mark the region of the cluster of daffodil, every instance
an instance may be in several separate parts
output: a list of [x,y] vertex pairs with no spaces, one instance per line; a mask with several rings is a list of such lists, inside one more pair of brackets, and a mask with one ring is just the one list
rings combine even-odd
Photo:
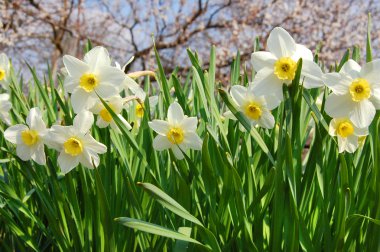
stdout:
[[[330,123],[329,134],[338,138],[339,152],[353,152],[359,147],[359,139],[366,136],[377,109],[380,109],[380,76],[377,72],[380,68],[380,60],[375,60],[361,67],[354,60],[348,60],[339,72],[324,74],[319,65],[313,61],[312,52],[304,46],[296,43],[286,30],[276,27],[270,34],[267,41],[267,51],[253,52],[251,61],[256,74],[251,84],[247,87],[236,85],[231,87],[230,93],[238,108],[253,125],[269,129],[274,128],[275,120],[271,112],[284,100],[282,85],[291,85],[296,75],[298,59],[302,58],[301,80],[303,87],[308,89],[328,86],[332,92],[326,100],[325,112],[333,118]],[[104,106],[99,97],[103,99],[128,130],[133,128],[122,115],[122,110],[135,105],[136,126],[138,126],[145,110],[143,103],[147,95],[132,78],[124,73],[125,69],[115,62],[114,66],[106,49],[102,47],[96,47],[85,54],[83,61],[68,55],[63,57],[65,77],[64,90],[71,95],[71,105],[76,115],[72,126],[54,125],[48,130],[43,120],[41,110],[32,107],[26,119],[26,125],[17,124],[6,129],[4,135],[7,140],[17,145],[16,153],[23,160],[32,160],[42,165],[46,163],[44,144],[60,152],[58,162],[63,173],[67,173],[80,163],[89,168],[97,167],[99,163],[99,154],[106,153],[107,147],[90,136],[90,130],[94,122],[94,114],[97,115],[96,125],[101,128],[110,126],[114,131],[121,132],[108,109]],[[196,132],[198,121],[196,117],[187,117],[178,103],[174,102],[169,107],[166,120],[153,120],[148,124],[157,134],[152,146],[159,151],[171,148],[176,158],[182,159],[188,149],[201,150],[202,141]],[[0,54],[0,82],[6,91],[10,83],[10,63],[5,54]],[[0,119],[10,126],[9,111],[11,107],[8,93],[0,94]],[[158,101],[158,96],[149,97],[153,110]],[[223,114],[228,118],[236,119],[232,112],[228,111]],[[123,91],[133,95],[124,97],[120,95]],[[131,101],[139,101],[131,106]]]

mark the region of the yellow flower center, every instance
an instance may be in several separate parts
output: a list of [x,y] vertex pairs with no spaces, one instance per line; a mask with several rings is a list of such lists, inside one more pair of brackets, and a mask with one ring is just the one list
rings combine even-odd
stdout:
[[180,128],[175,127],[171,128],[167,134],[167,137],[171,143],[175,144],[179,144],[183,142],[184,138],[184,134],[182,129]]
[[354,128],[351,122],[347,120],[340,122],[337,126],[336,131],[338,135],[345,138],[353,134],[354,132]]
[[76,156],[82,153],[83,151],[83,147],[82,143],[79,139],[75,137],[71,137],[62,145],[64,145],[64,149],[66,153],[72,156]]
[[[113,120],[111,113],[105,108],[103,108],[100,112],[99,114],[103,120],[109,123],[110,122]],[[114,109],[112,105],[110,104],[107,105],[114,111]]]
[[351,83],[351,84],[349,88],[350,93],[352,97],[352,100],[358,102],[364,99],[368,99],[370,97],[371,93],[370,85],[366,79],[358,78]]
[[6,77],[5,70],[1,68],[0,69],[0,82],[2,80]]
[[257,120],[261,117],[262,113],[262,110],[260,105],[254,102],[249,102],[251,103],[246,104],[244,109],[246,116],[250,118],[250,119]]
[[293,80],[295,76],[295,73],[297,69],[297,64],[295,61],[288,57],[282,57],[275,62],[274,69],[274,73],[279,79],[284,80]]
[[84,73],[80,78],[80,86],[87,92],[92,92],[98,84],[99,83],[98,79],[96,75],[91,73]]
[[34,130],[25,130],[21,132],[21,138],[24,144],[28,146],[31,146],[38,142],[39,138],[38,132]]
[[142,118],[144,114],[144,105],[139,103],[136,105],[136,107],[135,112],[137,117],[140,118]]

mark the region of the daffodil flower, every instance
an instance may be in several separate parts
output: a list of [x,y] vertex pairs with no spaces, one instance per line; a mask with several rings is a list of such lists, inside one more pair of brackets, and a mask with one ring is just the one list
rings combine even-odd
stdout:
[[[122,133],[113,119],[111,114],[110,113],[101,102],[100,100],[91,110],[93,113],[98,115],[97,121],[96,124],[99,128],[104,128],[109,126],[118,133]],[[122,117],[121,113],[123,109],[124,103],[123,105],[124,101],[121,96],[117,95],[108,99],[105,101],[107,104],[123,123],[126,127],[127,129],[131,129],[132,128],[130,124]]]
[[[270,111],[278,106],[281,101],[277,99],[273,96],[255,96],[253,90],[253,85],[251,84],[248,88],[240,85],[235,85],[231,87],[230,93],[233,99],[238,106],[239,111],[241,111],[251,123],[251,126],[259,125],[261,127],[270,129],[274,127],[275,120],[273,116]],[[230,119],[236,120],[235,116],[233,115],[231,111],[227,111],[224,116]],[[240,129],[245,132],[245,128],[241,126]]]
[[[144,100],[146,95],[144,91],[135,80],[131,78],[128,74],[125,74],[125,78],[123,82],[123,88],[130,91],[141,100]],[[119,63],[115,62],[115,64],[117,68],[122,70],[123,73],[125,73],[125,70],[127,66],[133,59],[133,57],[131,60],[126,63],[122,68]]]
[[254,91],[257,96],[272,94],[282,101],[283,97],[282,86],[284,83],[288,85],[292,83],[296,73],[298,59],[303,58],[301,76],[304,87],[309,89],[323,86],[323,74],[320,68],[313,60],[313,56],[311,51],[303,45],[297,44],[287,31],[280,27],[276,27],[271,32],[267,41],[267,47],[270,52],[262,51],[252,53],[251,61],[254,69],[257,73],[254,79]]
[[174,154],[177,159],[183,159],[184,157],[182,151],[184,152],[188,149],[201,150],[202,146],[202,141],[199,137],[196,132],[198,119],[195,117],[189,117],[185,116],[181,107],[178,103],[174,102],[169,106],[168,113],[168,121],[160,120],[154,120],[149,122],[149,126],[158,134],[153,141],[153,145],[154,149],[160,151],[171,148]]
[[348,117],[357,127],[362,128],[368,127],[371,123],[376,113],[376,109],[380,109],[380,77],[379,73],[380,67],[380,60],[377,60],[367,63],[361,68],[355,61],[350,59],[342,67],[339,73],[329,73],[325,75],[325,83],[333,92],[327,97],[325,107],[326,113],[332,117]]
[[9,94],[0,94],[0,120],[4,122],[5,124],[9,125],[11,124],[9,112],[12,107],[12,105],[10,101],[9,100],[10,97]]
[[5,53],[1,53],[0,56],[0,85],[4,86],[3,87],[3,88],[8,89],[10,80],[10,63],[8,58]]
[[58,159],[58,163],[61,169],[62,173],[66,174],[74,168],[80,163],[84,166],[90,169],[98,166],[100,162],[99,154],[103,154],[107,151],[107,147],[101,143],[97,142],[91,135],[89,131],[94,121],[94,117],[91,112],[83,110],[75,116],[72,126],[64,126],[56,125],[52,126],[48,135],[49,145],[60,152]]
[[46,126],[42,118],[42,114],[39,108],[32,108],[29,113],[26,119],[26,124],[28,125],[19,124],[9,127],[4,133],[5,139],[12,143],[17,145],[16,148],[16,153],[19,158],[25,161],[32,160],[41,165],[45,165],[46,159],[44,149],[44,139],[47,133]]
[[134,116],[133,117],[134,127],[138,128],[140,126],[142,118],[143,118],[145,113],[149,113],[154,110],[156,106],[158,103],[158,96],[152,96],[148,98],[149,100],[149,104],[150,108],[147,110],[145,107],[145,99],[146,95],[141,99],[137,97],[131,101],[133,101],[134,102],[129,102],[125,104],[126,109],[129,109]]
[[350,153],[355,152],[358,147],[364,136],[368,135],[368,128],[358,128],[347,118],[335,118],[330,121],[329,130],[329,134],[332,136],[337,136],[338,142],[339,153],[346,151]]
[[119,93],[123,87],[123,83],[125,79],[125,74],[119,69],[111,65],[111,61],[107,50],[103,47],[95,47],[84,55],[84,62],[74,57],[66,55],[62,58],[68,74],[65,79],[64,85],[66,92],[71,93],[71,102],[75,113],[85,110],[91,109],[95,105],[98,100],[97,94],[104,99],[119,94]]

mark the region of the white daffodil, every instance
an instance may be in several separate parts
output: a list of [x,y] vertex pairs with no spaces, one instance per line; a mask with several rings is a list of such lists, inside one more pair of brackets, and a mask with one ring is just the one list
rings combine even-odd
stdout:
[[71,93],[71,102],[75,113],[92,108],[98,100],[97,94],[104,99],[118,94],[123,87],[123,83],[125,79],[125,74],[118,68],[111,66],[111,61],[107,50],[103,47],[95,47],[84,56],[84,62],[74,57],[66,55],[62,58],[68,74],[65,79],[64,85],[67,92]]
[[268,94],[275,95],[278,99],[283,100],[282,84],[290,85],[295,77],[297,67],[297,62],[301,57],[303,60],[301,74],[301,79],[305,88],[313,88],[323,86],[323,74],[320,68],[313,60],[313,56],[311,51],[303,45],[297,44],[287,31],[280,27],[276,27],[271,32],[267,41],[267,47],[270,52],[262,51],[252,53],[251,61],[254,69],[257,73],[254,79],[254,93],[259,96]]
[[12,105],[10,101],[9,102],[10,97],[9,94],[0,94],[0,120],[4,122],[5,124],[9,125],[11,124],[9,112],[12,107]]
[[148,111],[146,111],[144,100],[138,99],[140,100],[133,99],[132,102],[127,103],[126,108],[129,109],[134,109],[131,111],[134,115],[133,119],[134,125],[134,127],[138,128],[140,125],[145,112],[151,113],[149,112],[154,111],[155,108],[158,103],[158,96],[152,96],[148,98],[149,100],[149,105],[150,107]]
[[174,102],[169,106],[168,113],[168,121],[160,120],[154,120],[149,122],[149,126],[158,134],[153,141],[153,145],[154,149],[160,151],[171,148],[174,154],[177,159],[182,159],[185,157],[181,151],[185,152],[188,148],[189,149],[201,150],[202,146],[202,141],[199,137],[196,132],[197,126],[197,121],[198,121],[196,117],[189,117],[185,116],[181,107],[178,103]]
[[[101,101],[99,99],[99,101],[91,110],[93,113],[98,115],[97,121],[96,124],[99,128],[104,128],[109,126],[118,133],[122,133],[113,119],[111,114],[110,113],[105,107]],[[118,117],[128,129],[132,128],[130,124],[122,117],[121,113],[123,109],[124,104],[124,101],[122,97],[118,95],[110,98],[106,100],[107,105],[113,110]]]
[[343,66],[339,73],[329,73],[325,75],[325,83],[333,92],[327,97],[325,107],[326,113],[332,117],[348,117],[357,127],[362,128],[368,127],[371,123],[375,115],[377,109],[380,109],[380,60],[376,60],[368,63],[361,67],[354,61],[350,59]]
[[10,80],[10,63],[8,58],[5,53],[1,53],[0,56],[0,84],[4,87],[2,88],[8,89]]
[[98,154],[102,154],[107,151],[107,147],[101,143],[97,142],[91,135],[89,131],[94,121],[93,113],[83,110],[75,116],[74,121],[72,126],[67,126],[53,125],[48,135],[49,145],[60,152],[58,159],[58,163],[63,173],[66,174],[80,163],[86,167],[92,169],[94,168],[93,163],[96,167],[99,165],[100,161]]
[[9,127],[4,133],[5,139],[12,143],[17,145],[16,148],[16,153],[18,157],[25,161],[32,159],[37,163],[41,165],[45,165],[46,159],[44,149],[44,139],[46,135],[47,131],[46,126],[42,118],[42,114],[39,108],[32,108],[29,113],[26,119],[26,124],[28,125],[19,124]]
[[358,128],[347,118],[335,118],[330,121],[329,130],[329,134],[332,136],[337,136],[338,142],[339,153],[346,151],[352,154],[359,147],[360,143],[367,134],[368,136],[368,128]]
[[[240,85],[235,85],[231,87],[230,93],[233,99],[238,106],[238,108],[247,118],[250,122],[252,126],[258,125],[261,127],[270,129],[274,127],[275,121],[273,116],[270,111],[278,106],[281,101],[274,96],[255,96],[253,90],[253,85],[251,84],[248,88]],[[230,119],[236,120],[235,116],[233,115],[231,111],[228,111],[223,115]],[[240,127],[241,130],[245,131],[245,127]]]

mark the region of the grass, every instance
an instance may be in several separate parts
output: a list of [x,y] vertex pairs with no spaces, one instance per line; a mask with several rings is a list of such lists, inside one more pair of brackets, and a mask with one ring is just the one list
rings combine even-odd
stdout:
[[[291,86],[284,86],[285,101],[272,112],[276,120],[276,127],[272,130],[251,127],[242,113],[237,111],[226,89],[216,79],[215,48],[211,47],[209,69],[204,68],[195,52],[187,50],[192,67],[187,76],[181,76],[175,71],[167,77],[156,50],[158,89],[147,77],[142,83],[146,92],[159,96],[159,103],[152,113],[145,113],[140,126],[129,132],[110,109],[110,111],[122,134],[93,126],[92,135],[108,147],[108,152],[102,156],[98,169],[90,170],[79,166],[66,175],[61,174],[57,162],[57,152],[46,148],[47,166],[40,166],[33,162],[24,162],[15,155],[15,147],[2,137],[6,125],[0,124],[0,247],[2,251],[91,251],[338,251],[380,251],[380,173],[379,112],[370,128],[370,133],[362,147],[353,154],[338,154],[336,140],[327,134],[329,117],[324,113],[324,98],[320,108],[315,102],[321,92],[326,97],[328,89],[305,90],[300,84],[300,62],[296,77]],[[13,106],[12,119],[14,123],[24,123],[29,108],[36,106],[44,110],[45,120],[50,126],[60,119],[64,125],[71,125],[73,116],[69,98],[63,95],[62,75],[55,79],[49,71],[46,76],[38,77],[34,69],[29,66],[33,79],[28,84],[18,75],[14,74],[10,92]],[[203,140],[202,151],[189,151],[184,160],[176,160],[172,152],[157,152],[152,149],[153,132],[148,126],[148,121],[159,118],[164,119],[169,105],[176,99],[187,115],[199,117],[198,133]],[[240,57],[238,53],[231,67],[231,83],[247,86],[250,77],[245,69],[240,69]],[[337,70],[350,58],[360,61],[359,48],[354,47],[353,52],[347,51],[342,60],[333,70]],[[228,107],[239,121],[224,120],[221,115]],[[123,116],[130,121],[134,119],[133,105]],[[371,44],[368,36],[366,60],[371,61]],[[239,122],[247,129],[246,133],[239,130]],[[145,99],[145,108],[149,108],[149,99]]]

